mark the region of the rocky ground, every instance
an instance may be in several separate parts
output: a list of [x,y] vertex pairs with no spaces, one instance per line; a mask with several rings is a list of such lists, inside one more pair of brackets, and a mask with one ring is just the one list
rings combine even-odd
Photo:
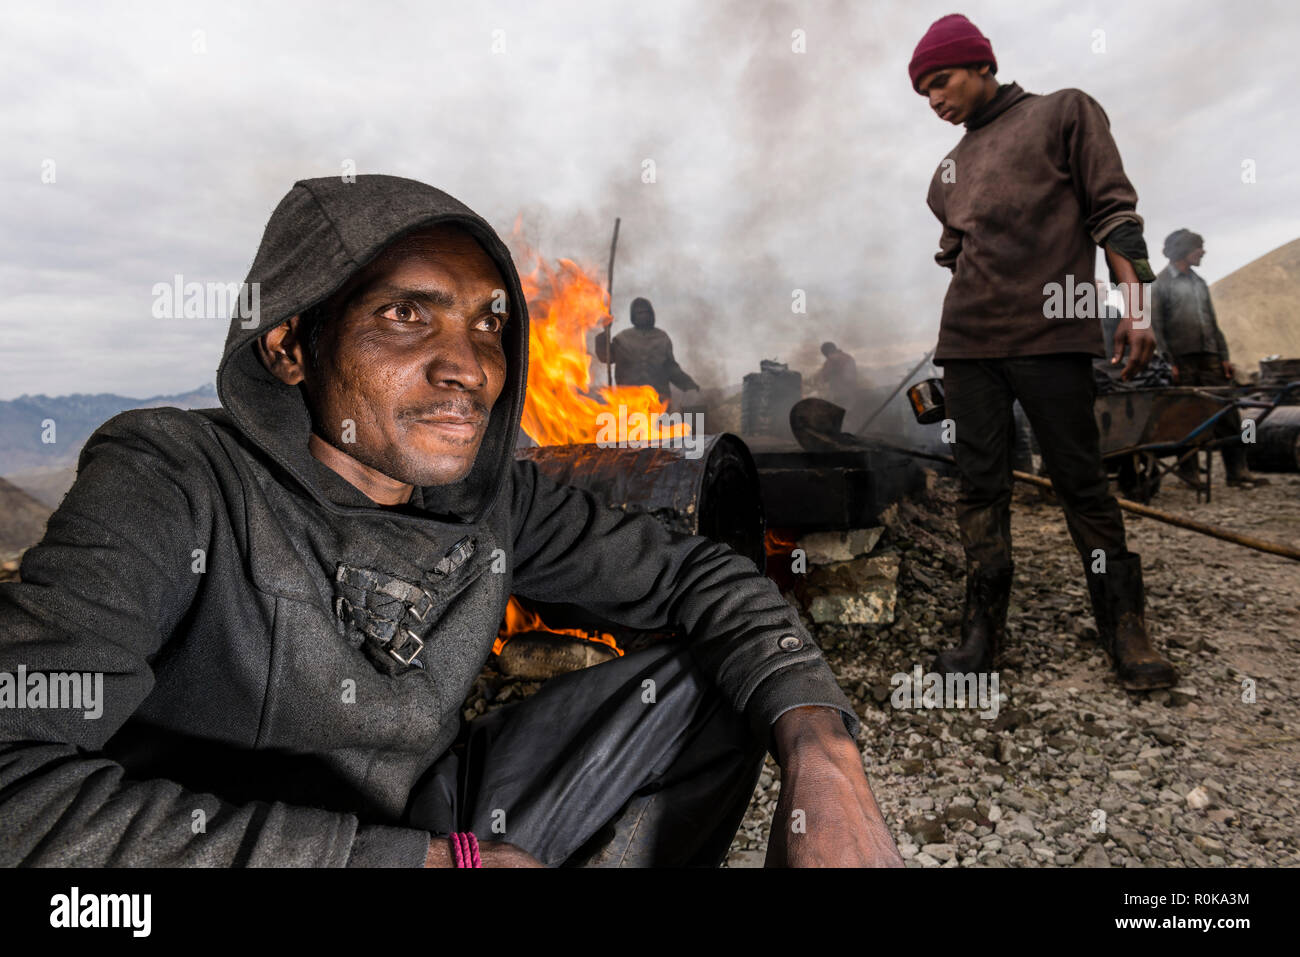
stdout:
[[[954,482],[939,479],[928,501],[902,503],[881,545],[902,553],[897,616],[892,625],[814,626],[814,633],[863,720],[862,757],[877,799],[909,866],[1094,866],[1141,867],[1294,865],[1300,863],[1295,820],[1300,801],[1300,705],[1292,675],[1300,659],[1300,565],[1138,516],[1126,515],[1131,548],[1144,558],[1150,628],[1184,677],[1174,690],[1137,695],[1118,688],[1098,644],[1080,566],[1058,508],[1027,487],[1017,490],[1012,520],[1017,570],[1009,618],[1010,646],[999,669],[1002,701],[996,720],[959,710],[899,710],[890,703],[890,676],[927,663],[958,634],[962,568],[952,507]],[[1165,486],[1152,505],[1244,533],[1292,544],[1300,540],[1300,476],[1272,476],[1273,485],[1252,490],[1227,489],[1218,475],[1213,503],[1198,505],[1190,488]],[[761,865],[779,785],[779,769],[769,760],[728,860],[729,867]]]

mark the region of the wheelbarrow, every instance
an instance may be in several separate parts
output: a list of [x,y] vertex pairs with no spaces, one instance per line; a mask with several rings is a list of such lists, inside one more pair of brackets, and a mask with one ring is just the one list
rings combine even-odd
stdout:
[[[1256,428],[1294,391],[1300,391],[1300,381],[1278,388],[1270,401],[1247,398],[1240,389],[1226,388],[1174,387],[1114,392],[1097,396],[1094,409],[1099,430],[1102,456],[1109,474],[1115,474],[1123,497],[1146,503],[1157,493],[1163,478],[1170,474],[1197,490],[1197,500],[1211,501],[1210,458],[1214,450],[1241,439],[1237,436],[1215,437],[1215,426],[1235,409],[1262,409],[1254,419]],[[1204,482],[1190,480],[1183,472],[1187,462],[1196,462],[1198,476],[1204,474]],[[1206,456],[1203,471],[1198,456]]]

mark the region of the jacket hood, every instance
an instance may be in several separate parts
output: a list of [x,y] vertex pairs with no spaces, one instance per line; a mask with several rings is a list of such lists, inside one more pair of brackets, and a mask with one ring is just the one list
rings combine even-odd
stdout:
[[655,326],[655,313],[652,303],[648,299],[641,297],[633,298],[630,308],[630,318],[634,327],[648,329]]
[[468,230],[497,265],[506,283],[511,315],[504,338],[507,367],[505,385],[495,405],[474,464],[466,477],[450,485],[421,487],[411,499],[415,509],[446,522],[476,523],[493,503],[512,463],[527,382],[528,316],[519,278],[509,251],[490,225],[473,211],[446,193],[417,181],[386,175],[357,175],[353,183],[336,176],[298,181],[277,206],[267,223],[257,255],[245,281],[248,289],[232,319],[216,380],[220,401],[244,435],[291,473],[328,510],[346,512],[374,512],[374,508],[340,506],[325,495],[316,480],[320,467],[309,451],[310,415],[298,387],[282,384],[263,366],[253,344],[263,333],[327,299],[393,241],[414,230],[436,224],[455,223]]

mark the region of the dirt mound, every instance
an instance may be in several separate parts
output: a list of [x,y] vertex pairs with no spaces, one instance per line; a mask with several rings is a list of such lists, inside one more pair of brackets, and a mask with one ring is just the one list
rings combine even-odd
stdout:
[[52,510],[9,482],[0,478],[0,559],[21,551],[36,543],[43,536],[47,520]]
[[1300,238],[1277,248],[1210,285],[1214,306],[1234,360],[1245,372],[1254,371],[1260,359],[1266,356],[1300,357]]

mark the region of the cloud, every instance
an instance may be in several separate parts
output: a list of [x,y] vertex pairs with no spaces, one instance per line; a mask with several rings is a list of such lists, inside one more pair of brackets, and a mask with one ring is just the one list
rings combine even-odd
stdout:
[[[947,3],[733,2],[704,5],[672,0],[651,5],[490,3],[482,6],[372,3],[92,5],[7,11],[0,69],[8,96],[0,107],[4,231],[0,235],[0,398],[27,392],[114,391],[137,395],[186,390],[213,377],[226,327],[220,320],[152,320],[150,287],[179,273],[193,281],[241,280],[271,209],[296,179],[357,169],[420,178],[452,192],[508,233],[520,213],[544,254],[582,259],[603,271],[613,219],[623,217],[614,304],[621,325],[632,296],[650,296],[686,370],[715,384],[736,383],[764,357],[804,362],[827,337],[859,356],[861,366],[916,356],[932,346],[947,275],[932,263],[939,228],[923,202],[928,178],[961,132],[936,122],[907,84],[906,64],[916,40]],[[1077,85],[1106,106],[1156,251],[1165,232],[1187,224],[1207,236],[1206,275],[1210,281],[1300,234],[1300,175],[1294,169],[1283,79],[1300,18],[1290,3],[1050,3],[967,3],[966,11],[994,41],[1002,77],[1038,92]],[[808,314],[790,312],[792,290],[807,294]],[[1241,163],[1255,160],[1258,182],[1241,183]],[[41,182],[43,161],[55,161],[56,182]],[[646,159],[655,161],[656,183],[641,182]],[[803,31],[806,53],[791,49],[795,30]],[[1105,32],[1106,53],[1093,52],[1097,29]]]

